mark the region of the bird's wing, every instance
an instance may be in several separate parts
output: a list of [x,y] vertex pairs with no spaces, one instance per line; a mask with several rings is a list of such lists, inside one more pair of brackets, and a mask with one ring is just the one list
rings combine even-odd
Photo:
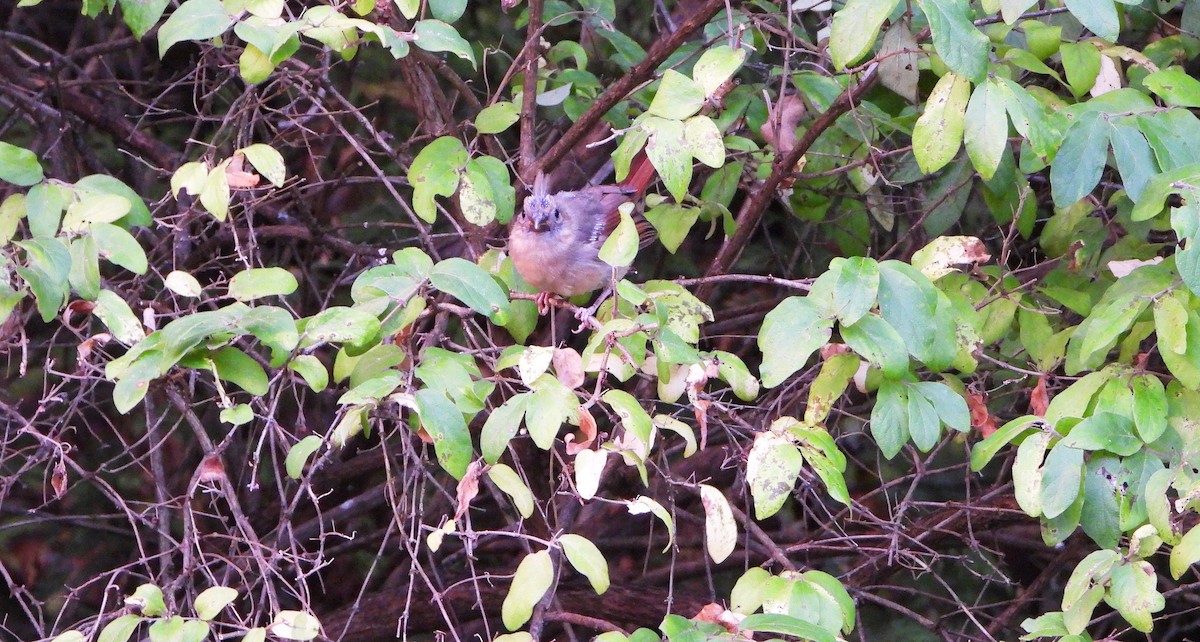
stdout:
[[[567,211],[572,224],[576,226],[578,237],[582,242],[593,246],[598,249],[615,230],[620,220],[619,206],[630,201],[633,195],[629,188],[617,185],[603,185],[591,187],[577,192],[560,193],[556,198],[561,211]],[[647,247],[656,237],[655,230],[643,217],[635,212],[634,219],[639,233],[639,247]]]

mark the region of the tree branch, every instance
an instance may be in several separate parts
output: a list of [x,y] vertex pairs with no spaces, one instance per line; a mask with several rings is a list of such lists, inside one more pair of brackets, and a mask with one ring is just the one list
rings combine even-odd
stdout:
[[[792,149],[785,154],[776,156],[771,175],[742,205],[737,216],[737,228],[733,236],[727,238],[704,276],[711,277],[726,273],[739,256],[742,250],[757,227],[765,210],[775,195],[782,181],[793,174],[795,165],[821,134],[832,126],[840,116],[846,113],[876,84],[878,77],[876,68],[871,68],[859,83],[847,88],[822,115],[817,118]],[[698,299],[706,300],[714,286],[710,283],[704,283],[697,292]]]
[[[596,98],[592,105],[563,135],[544,155],[531,165],[523,167],[521,178],[527,183],[532,183],[538,172],[554,165],[587,134],[606,112],[622,100],[636,87],[651,78],[658,66],[680,47],[693,33],[707,23],[709,19],[725,6],[725,0],[706,0],[671,35],[655,42],[643,60]],[[531,1],[531,26],[532,22],[532,5]]]

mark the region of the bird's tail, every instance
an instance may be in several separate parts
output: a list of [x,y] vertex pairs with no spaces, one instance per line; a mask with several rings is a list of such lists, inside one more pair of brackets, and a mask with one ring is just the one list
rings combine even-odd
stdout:
[[635,199],[640,199],[656,176],[656,169],[649,160],[643,147],[634,157],[630,164],[630,168],[626,177],[618,185],[631,193],[635,194]]

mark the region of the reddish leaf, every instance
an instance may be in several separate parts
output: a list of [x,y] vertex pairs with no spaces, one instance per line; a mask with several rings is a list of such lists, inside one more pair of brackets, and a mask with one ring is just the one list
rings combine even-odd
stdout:
[[464,516],[469,508],[470,502],[477,496],[479,489],[479,478],[486,468],[485,462],[481,459],[476,459],[469,465],[465,474],[458,484],[456,493],[457,505],[454,520],[458,520]]
[[1049,403],[1049,398],[1047,390],[1047,377],[1044,373],[1039,377],[1035,388],[1031,391],[1030,398],[1030,413],[1039,417],[1044,417]]

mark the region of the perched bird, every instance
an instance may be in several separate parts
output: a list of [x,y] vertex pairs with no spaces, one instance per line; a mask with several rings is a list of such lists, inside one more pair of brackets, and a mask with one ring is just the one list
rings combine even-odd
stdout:
[[[625,275],[627,268],[614,268],[599,258],[599,250],[620,221],[619,206],[640,197],[653,174],[653,168],[647,161],[639,165],[635,159],[635,168],[622,184],[593,186],[577,191],[548,192],[545,176],[538,174],[532,192],[524,201],[522,210],[511,224],[508,242],[508,251],[517,270],[524,279],[540,291],[537,298],[539,313],[546,314],[552,294],[571,297],[602,288]],[[653,239],[653,231],[642,219],[638,224],[642,247]]]

